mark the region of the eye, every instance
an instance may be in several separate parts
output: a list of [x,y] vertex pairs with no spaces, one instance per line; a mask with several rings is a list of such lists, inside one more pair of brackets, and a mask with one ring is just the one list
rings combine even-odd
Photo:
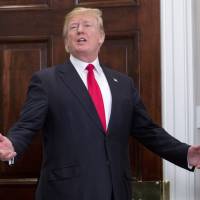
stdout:
[[72,26],[71,25],[70,30],[76,29],[77,27],[76,26]]
[[93,25],[89,23],[87,23],[83,25],[85,26],[83,27],[91,27]]
[[78,25],[76,24],[72,24],[74,25],[70,25],[69,28],[70,30],[74,30],[78,28]]

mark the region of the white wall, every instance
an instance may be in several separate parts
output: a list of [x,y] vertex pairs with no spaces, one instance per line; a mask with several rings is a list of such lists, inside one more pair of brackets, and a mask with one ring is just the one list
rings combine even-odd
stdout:
[[195,76],[196,94],[196,101],[197,105],[200,105],[200,1],[198,0],[192,0],[194,1],[194,5],[193,10],[194,10],[193,14],[194,22],[194,55]]
[[[163,126],[167,131],[180,140],[187,143],[193,144],[195,139],[195,133],[196,129],[195,124],[195,92],[194,85],[196,84],[194,81],[194,72],[193,35],[193,6],[194,0],[161,0],[161,42],[162,68],[162,116]],[[164,180],[170,180],[170,200],[196,200],[200,198],[195,198],[195,193],[197,190],[194,174],[180,168],[166,161],[163,164]],[[196,0],[196,2],[200,0]]]
[[[194,80],[195,102],[195,107],[200,106],[200,1],[198,0],[193,0],[193,38],[194,36],[193,43],[194,51],[193,55],[194,61]],[[195,175],[195,183],[196,187],[195,194],[196,197],[200,197],[200,171],[198,170]],[[200,129],[196,127],[195,136],[195,143],[196,143],[200,144]],[[195,120],[197,121],[197,113],[195,113]],[[200,117],[200,112],[199,114],[198,113],[200,119]],[[199,118],[198,120],[200,123],[200,120]],[[198,199],[200,198],[195,198]]]

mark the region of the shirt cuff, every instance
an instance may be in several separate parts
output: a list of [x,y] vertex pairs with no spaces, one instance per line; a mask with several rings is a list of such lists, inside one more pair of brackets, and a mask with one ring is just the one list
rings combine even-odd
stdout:
[[8,165],[10,166],[14,165],[15,158],[14,157],[12,158],[8,161]]

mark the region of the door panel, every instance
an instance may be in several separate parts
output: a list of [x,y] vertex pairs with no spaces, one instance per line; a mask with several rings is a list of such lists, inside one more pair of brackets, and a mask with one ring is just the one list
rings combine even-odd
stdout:
[[[160,87],[160,5],[159,0],[81,0],[76,1],[72,0],[65,1],[55,0],[1,0],[0,5],[0,94],[0,132],[6,133],[14,122],[18,119],[21,108],[25,99],[26,93],[30,78],[34,72],[41,69],[55,64],[62,63],[69,55],[65,53],[62,35],[62,28],[65,14],[75,6],[97,7],[102,9],[106,34],[106,40],[100,52],[100,59],[103,63],[116,70],[126,73],[133,78],[136,85],[149,112],[154,120],[159,123],[161,122]],[[34,192],[41,163],[42,152],[41,139],[41,133],[38,133],[22,158],[13,167],[9,167],[6,163],[0,162],[0,198],[11,199],[30,200],[34,198]],[[162,163],[160,159],[140,145],[131,137],[129,142],[130,156],[133,177],[137,180],[162,180]]]

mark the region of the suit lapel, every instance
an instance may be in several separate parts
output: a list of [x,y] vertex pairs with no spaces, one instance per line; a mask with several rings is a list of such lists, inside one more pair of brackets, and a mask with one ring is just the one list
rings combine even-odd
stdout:
[[103,131],[104,131],[97,113],[93,103],[85,86],[83,82],[79,76],[77,72],[69,60],[67,62],[65,65],[59,66],[58,71],[58,73],[60,77],[66,86],[66,87],[70,89],[73,94],[79,101],[82,106],[88,114],[89,116],[99,128]]

